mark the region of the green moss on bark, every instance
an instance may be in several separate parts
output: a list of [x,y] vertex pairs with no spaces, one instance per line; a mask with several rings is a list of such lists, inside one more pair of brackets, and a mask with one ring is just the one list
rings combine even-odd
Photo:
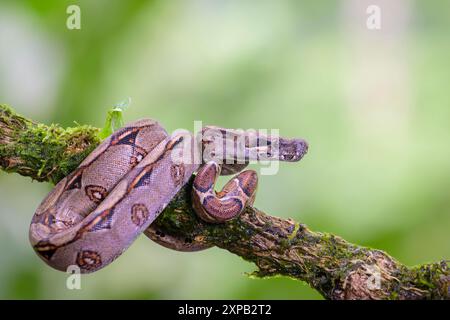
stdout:
[[72,128],[63,128],[57,125],[49,125],[37,124],[21,116],[14,113],[8,106],[0,105],[0,157],[2,160],[0,164],[3,170],[7,172],[16,172],[23,175],[28,176],[37,181],[49,181],[53,183],[57,182],[74,170],[79,164],[100,142],[98,135],[99,129],[89,126],[79,126]]

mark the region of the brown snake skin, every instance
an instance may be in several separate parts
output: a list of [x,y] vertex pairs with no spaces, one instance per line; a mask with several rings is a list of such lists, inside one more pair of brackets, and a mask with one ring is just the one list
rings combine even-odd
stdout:
[[[246,206],[253,203],[257,185],[256,171],[246,170],[235,177],[219,192],[214,192],[214,184],[219,174],[231,174],[241,171],[250,160],[259,160],[264,152],[268,160],[299,161],[307,151],[307,144],[304,140],[280,138],[277,153],[269,141],[267,148],[251,147],[242,132],[229,129],[207,127],[202,131],[201,140],[195,139],[192,134],[168,134],[160,124],[154,120],[144,119],[130,124],[114,133],[99,145],[80,165],[76,170],[58,183],[42,202],[32,218],[29,235],[31,244],[40,257],[54,268],[65,272],[70,265],[77,265],[83,273],[93,272],[108,265],[130,246],[133,241],[143,232],[153,240],[167,247],[182,251],[193,251],[207,248],[194,243],[187,244],[182,240],[168,236],[160,237],[158,231],[152,228],[151,224],[196,170],[198,172],[194,180],[193,195],[194,209],[203,220],[213,223],[220,223],[238,216]],[[187,161],[175,161],[173,155],[184,150],[192,151],[192,155],[212,146],[212,141],[205,133],[206,129],[232,139],[244,137],[245,145],[245,163],[220,164],[216,161],[208,161],[204,164]],[[239,158],[224,145],[223,160]],[[255,139],[267,142],[271,137],[260,135]],[[200,148],[195,148],[195,142],[200,144]]]

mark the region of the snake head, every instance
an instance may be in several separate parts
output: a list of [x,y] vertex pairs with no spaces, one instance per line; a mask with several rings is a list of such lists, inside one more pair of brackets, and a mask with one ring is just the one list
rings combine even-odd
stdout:
[[260,160],[279,161],[292,162],[296,162],[302,159],[307,152],[309,147],[307,142],[302,139],[290,139],[279,137],[269,137],[266,142],[268,144],[264,146],[259,146],[255,148],[257,153],[257,158]]
[[301,160],[306,153],[307,153],[309,148],[308,144],[305,140],[301,139],[291,139],[279,138],[279,148],[278,153],[279,153],[278,157],[280,161],[295,162]]

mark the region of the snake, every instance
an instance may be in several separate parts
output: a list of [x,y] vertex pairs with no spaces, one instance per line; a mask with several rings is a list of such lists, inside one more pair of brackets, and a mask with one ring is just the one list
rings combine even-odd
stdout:
[[[159,122],[151,119],[141,119],[128,124],[113,133],[99,144],[81,163],[76,169],[60,181],[41,202],[32,218],[29,231],[29,239],[34,250],[43,261],[55,269],[65,272],[71,266],[77,266],[81,273],[91,273],[108,265],[118,257],[143,233],[152,240],[166,247],[180,251],[194,251],[206,249],[210,245],[191,243],[186,243],[185,239],[163,237],[152,224],[184,185],[188,184],[191,177],[195,175],[192,185],[192,206],[198,217],[208,223],[224,223],[239,216],[246,206],[253,204],[258,182],[257,173],[253,170],[243,170],[252,160],[285,161],[292,162],[299,161],[308,150],[308,143],[302,139],[276,138],[256,132],[209,126],[204,127],[200,133],[180,132],[168,133]],[[215,183],[219,176],[236,174],[219,192],[215,192]],[[238,143],[244,147],[237,148]]]

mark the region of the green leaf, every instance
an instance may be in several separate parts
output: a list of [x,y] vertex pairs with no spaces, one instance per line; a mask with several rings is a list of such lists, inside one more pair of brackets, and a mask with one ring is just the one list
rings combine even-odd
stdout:
[[123,126],[124,123],[123,118],[123,113],[129,106],[131,102],[130,96],[129,98],[116,104],[115,106],[108,111],[104,127],[102,129],[99,133],[99,138],[103,140],[109,136],[115,131]]

